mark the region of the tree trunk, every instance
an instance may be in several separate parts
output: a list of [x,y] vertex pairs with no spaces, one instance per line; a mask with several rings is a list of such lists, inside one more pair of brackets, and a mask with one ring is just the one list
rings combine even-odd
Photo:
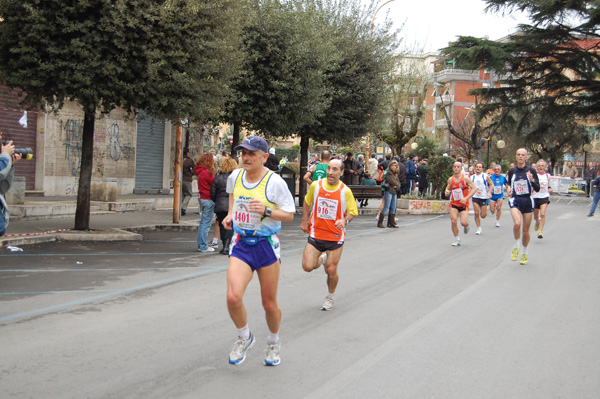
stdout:
[[299,185],[298,206],[302,207],[303,203],[307,190],[307,186],[303,179],[304,173],[305,175],[307,171],[308,157],[308,151],[310,139],[308,135],[301,136],[300,149],[300,173],[298,177],[299,181]]
[[233,153],[233,148],[239,144],[240,136],[240,128],[241,122],[234,122],[233,127],[233,135],[232,142],[230,150],[230,153]]
[[90,202],[91,182],[93,162],[93,135],[95,127],[95,106],[91,107],[84,107],[84,120],[81,155],[81,162],[79,182],[75,218],[75,230],[89,230],[90,214]]

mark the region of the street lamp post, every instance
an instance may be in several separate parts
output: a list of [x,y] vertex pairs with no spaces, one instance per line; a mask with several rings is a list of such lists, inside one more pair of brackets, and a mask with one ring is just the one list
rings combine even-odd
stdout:
[[[490,148],[491,144],[490,141],[494,134],[492,134],[483,140],[487,141],[487,156],[486,165],[488,169],[490,166],[489,158],[490,156]],[[505,147],[506,143],[502,140],[502,136],[500,136],[500,140],[498,140],[496,144],[497,148],[501,149]],[[500,133],[495,133],[498,134]]]
[[583,146],[584,154],[584,162],[582,170],[582,178],[583,176],[585,183],[586,181],[586,194],[590,195],[591,193],[591,180],[588,180],[585,175],[586,174],[587,160],[587,153],[592,150],[593,146],[589,143],[586,142]]

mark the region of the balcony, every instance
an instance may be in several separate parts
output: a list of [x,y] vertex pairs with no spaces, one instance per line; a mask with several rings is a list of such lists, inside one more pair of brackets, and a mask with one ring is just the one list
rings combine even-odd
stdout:
[[448,126],[447,122],[445,118],[440,119],[436,120],[436,125],[435,123],[436,128],[444,128]]
[[471,81],[478,80],[479,78],[480,71],[458,69],[450,68],[452,69],[447,69],[434,73],[434,80],[440,83],[446,83],[452,81]]
[[446,105],[451,103],[454,102],[454,95],[445,94],[440,97],[441,96],[436,96],[435,99],[435,103],[436,105],[440,105],[442,102]]

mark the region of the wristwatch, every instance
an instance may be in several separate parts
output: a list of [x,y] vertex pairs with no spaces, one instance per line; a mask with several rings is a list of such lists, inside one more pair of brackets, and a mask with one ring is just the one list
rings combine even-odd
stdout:
[[265,210],[263,215],[266,217],[270,217],[272,213],[272,209],[269,207],[265,207]]
[[346,223],[347,226],[350,222],[347,218],[344,218]]

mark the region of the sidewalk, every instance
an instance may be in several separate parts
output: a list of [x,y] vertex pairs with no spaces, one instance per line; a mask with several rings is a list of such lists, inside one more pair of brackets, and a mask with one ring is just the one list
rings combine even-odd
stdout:
[[[16,246],[61,240],[84,241],[111,241],[142,240],[140,232],[156,230],[170,230],[195,231],[199,225],[198,204],[197,197],[191,200],[185,216],[181,216],[179,224],[173,223],[173,195],[147,195],[133,194],[129,195],[121,195],[116,202],[91,201],[90,231],[73,231],[75,221],[76,197],[26,197],[24,205],[10,205],[10,223],[6,231],[6,235],[0,238],[0,247]],[[359,209],[359,215],[376,215],[381,202],[379,199],[370,199],[368,206]],[[297,207],[297,214],[301,214],[301,207]]]

